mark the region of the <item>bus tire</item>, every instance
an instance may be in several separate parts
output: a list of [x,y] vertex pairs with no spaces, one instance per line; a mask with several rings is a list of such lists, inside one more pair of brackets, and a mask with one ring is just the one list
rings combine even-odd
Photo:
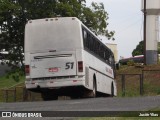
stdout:
[[97,95],[97,89],[96,80],[93,80],[93,85],[92,96],[94,99]]
[[93,89],[92,90],[88,90],[84,93],[83,97],[88,97],[95,98],[97,95],[97,89],[96,80],[94,76],[93,78]]
[[112,81],[111,88],[111,97],[114,97],[114,86]]

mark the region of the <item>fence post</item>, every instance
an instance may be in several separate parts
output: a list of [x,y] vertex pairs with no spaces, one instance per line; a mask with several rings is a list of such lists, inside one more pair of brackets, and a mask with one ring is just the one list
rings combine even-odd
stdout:
[[28,90],[24,87],[23,88],[23,102],[26,101],[28,101],[29,94]]
[[16,88],[15,86],[14,92],[13,96],[14,94],[14,102],[16,102]]
[[140,95],[142,96],[144,93],[143,85],[144,77],[144,73],[142,69],[142,74],[140,76]]
[[24,86],[22,89],[22,93],[23,97],[22,100],[24,103],[25,99],[25,95]]
[[4,96],[5,102],[8,102],[8,90],[4,89]]
[[122,74],[122,96],[125,96],[125,74]]

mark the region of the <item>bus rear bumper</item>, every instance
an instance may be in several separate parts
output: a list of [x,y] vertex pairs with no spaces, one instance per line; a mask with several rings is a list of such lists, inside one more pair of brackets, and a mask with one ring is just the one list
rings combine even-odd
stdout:
[[38,80],[34,81],[30,80],[31,81],[26,81],[25,84],[27,89],[38,89],[36,88],[40,89],[43,88],[41,89],[45,88],[52,89],[57,89],[63,87],[79,86],[85,86],[85,80],[81,79],[73,80],[68,80],[62,79],[64,80],[46,80],[48,81],[44,80]]

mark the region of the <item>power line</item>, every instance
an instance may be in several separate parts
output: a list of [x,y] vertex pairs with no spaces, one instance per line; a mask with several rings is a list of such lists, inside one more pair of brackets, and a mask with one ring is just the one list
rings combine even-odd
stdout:
[[121,26],[121,24],[126,22],[127,21],[134,20],[132,19],[136,17],[134,16],[140,16],[142,14],[133,14],[135,15],[131,15],[124,17],[119,17],[123,19],[117,19],[120,21],[115,23],[117,24],[120,24]]
[[123,32],[131,28],[137,24],[137,22],[138,24],[140,20],[141,22],[141,18],[140,18],[133,23],[124,28],[120,30],[117,31],[119,32],[115,32],[118,34]]

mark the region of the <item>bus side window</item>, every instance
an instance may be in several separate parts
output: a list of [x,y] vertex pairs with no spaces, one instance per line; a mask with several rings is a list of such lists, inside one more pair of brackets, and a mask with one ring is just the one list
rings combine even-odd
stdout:
[[113,56],[111,52],[109,52],[109,63],[112,67],[113,66],[114,60],[114,54]]
[[112,56],[110,56],[109,59],[109,63],[111,66],[112,60]]
[[90,39],[89,44],[90,47],[89,47],[92,52],[93,50],[93,39],[94,39],[91,35]]
[[99,54],[99,50],[100,44],[101,43],[97,42],[96,50],[96,54],[100,55]]
[[92,38],[91,34],[88,33],[87,35],[88,37],[87,41],[88,39],[88,49],[91,50],[91,38]]
[[99,53],[98,53],[101,59],[103,59],[102,56],[102,46],[100,44],[99,49]]
[[105,59],[108,64],[109,62],[109,51],[107,49],[105,52]]
[[93,51],[96,55],[96,50],[97,42],[94,37],[93,46]]
[[105,59],[104,50],[105,50],[104,46],[101,46],[101,56],[104,61]]
[[110,64],[113,68],[114,66],[114,55],[110,55]]
[[86,30],[83,29],[83,37],[84,47],[88,46],[87,45],[87,34]]
[[91,37],[89,33],[87,33],[86,46],[89,50],[89,46],[90,38]]

